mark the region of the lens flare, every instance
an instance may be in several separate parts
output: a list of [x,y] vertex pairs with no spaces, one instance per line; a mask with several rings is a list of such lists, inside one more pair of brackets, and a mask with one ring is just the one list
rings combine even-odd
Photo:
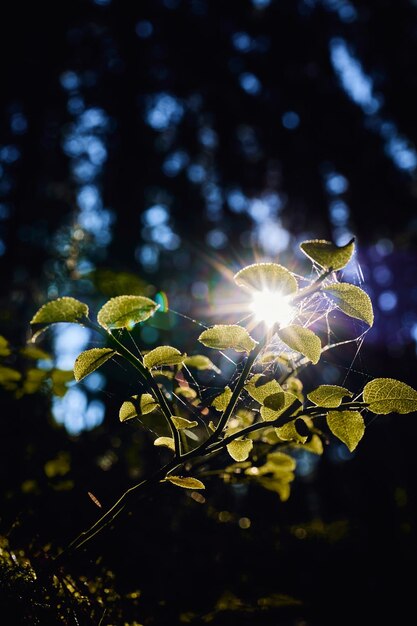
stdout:
[[255,316],[256,321],[260,322],[264,322],[266,326],[271,327],[277,324],[282,328],[290,324],[295,315],[295,309],[289,302],[289,298],[283,295],[279,292],[275,292],[266,290],[254,292],[251,308]]

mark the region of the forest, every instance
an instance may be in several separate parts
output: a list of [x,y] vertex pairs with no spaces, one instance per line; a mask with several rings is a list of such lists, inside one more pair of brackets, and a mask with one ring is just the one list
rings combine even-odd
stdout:
[[414,570],[417,566],[416,356],[417,352],[417,3],[413,0],[153,0],[63,0],[59,3],[17,2],[2,7],[0,121],[0,390],[2,423],[0,537],[0,605],[6,625],[164,626],[189,625],[322,626],[326,624],[401,623],[414,611]]

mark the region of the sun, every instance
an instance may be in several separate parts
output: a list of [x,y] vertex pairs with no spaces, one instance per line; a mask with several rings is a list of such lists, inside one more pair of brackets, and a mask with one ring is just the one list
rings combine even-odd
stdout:
[[295,309],[290,303],[288,297],[277,291],[264,290],[253,292],[253,299],[251,305],[251,309],[254,314],[256,322],[264,322],[267,327],[271,328],[276,324],[283,328],[290,324],[295,315]]

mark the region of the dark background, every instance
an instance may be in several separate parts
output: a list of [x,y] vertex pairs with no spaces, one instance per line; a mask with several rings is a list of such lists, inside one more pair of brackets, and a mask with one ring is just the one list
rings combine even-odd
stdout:
[[[17,347],[29,338],[29,320],[45,299],[74,294],[96,308],[108,297],[122,292],[120,273],[111,285],[104,270],[129,273],[149,284],[148,293],[166,292],[171,309],[205,322],[217,311],[216,291],[230,293],[217,264],[234,270],[255,258],[274,260],[300,270],[299,241],[320,236],[343,244],[355,234],[358,250],[352,280],[362,282],[374,301],[376,321],[354,361],[357,346],[324,365],[324,380],[341,384],[348,370],[361,385],[372,376],[390,376],[416,386],[417,294],[416,250],[417,94],[417,5],[414,1],[274,0],[165,0],[134,2],[119,0],[64,0],[58,3],[13,3],[1,12],[0,175],[1,332]],[[125,608],[124,619],[159,625],[209,614],[226,591],[243,601],[236,613],[220,612],[214,618],[218,624],[253,623],[307,624],[344,623],[368,614],[382,622],[389,611],[404,615],[412,607],[416,553],[416,489],[415,416],[392,415],[374,420],[354,456],[333,444],[319,463],[298,476],[291,501],[282,505],[274,494],[225,489],[215,481],[209,483],[205,506],[169,489],[103,538],[73,567],[94,576],[94,558],[102,554],[120,592],[140,588],[143,594],[137,608]],[[36,552],[48,545],[61,546],[97,517],[97,510],[86,494],[90,490],[107,506],[137,477],[158,463],[148,439],[115,419],[120,404],[135,386],[123,371],[108,369],[92,383],[77,386],[60,402],[38,394],[18,400],[2,391],[2,528],[17,545]],[[174,314],[167,327],[138,331],[136,339],[148,348],[170,338],[190,351],[199,326]],[[56,352],[58,364],[66,370],[89,336],[48,334],[41,345]],[[70,455],[70,487],[46,475],[45,464],[62,451]],[[258,599],[285,593],[302,604],[268,609]],[[241,518],[250,518],[250,529],[239,526]]]

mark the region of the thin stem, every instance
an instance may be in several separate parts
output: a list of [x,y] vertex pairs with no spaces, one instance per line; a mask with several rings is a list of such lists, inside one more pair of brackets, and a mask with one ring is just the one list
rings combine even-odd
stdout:
[[281,427],[294,418],[294,413],[302,404],[297,398],[285,411],[274,420],[258,422],[247,427],[223,439],[218,445],[214,444],[208,448],[208,452],[216,452],[224,448],[237,438],[243,437],[253,432],[271,427]]
[[85,325],[99,333],[113,344],[117,352],[123,356],[141,375],[144,380],[148,385],[160,407],[162,412],[168,423],[170,428],[174,443],[176,457],[181,458],[181,449],[180,438],[178,430],[173,423],[171,410],[163,393],[150,372],[136,356],[127,348],[119,340],[116,336],[100,327],[89,320]]
[[330,268],[324,272],[312,283],[307,287],[299,291],[295,296],[291,298],[291,304],[297,303],[302,300],[306,297],[313,294],[320,289],[322,283],[327,277],[333,273],[333,268]]

